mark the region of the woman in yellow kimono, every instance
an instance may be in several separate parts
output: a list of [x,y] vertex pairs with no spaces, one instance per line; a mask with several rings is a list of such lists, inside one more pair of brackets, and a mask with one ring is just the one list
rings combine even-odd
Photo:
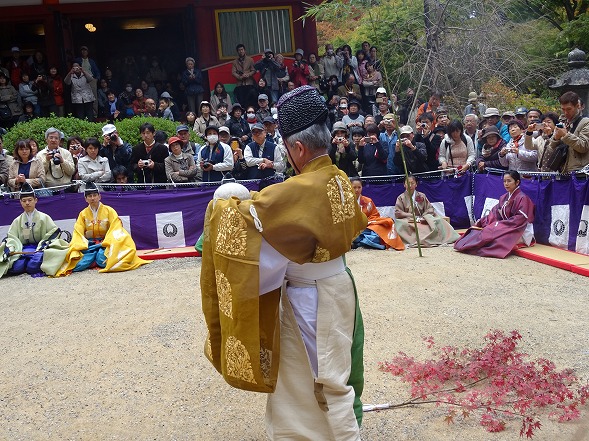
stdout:
[[114,209],[101,203],[101,196],[95,184],[90,182],[86,184],[84,195],[89,206],[80,213],[76,222],[66,259],[55,276],[60,276],[90,268],[99,267],[101,272],[114,272],[131,270],[149,262],[136,257],[136,248],[133,240],[129,234],[124,228],[120,219]]
[[352,186],[362,211],[368,217],[368,223],[367,228],[353,241],[353,247],[364,246],[383,250],[389,248],[393,248],[396,250],[404,250],[405,248],[402,240],[396,231],[394,221],[390,218],[381,217],[372,199],[362,195],[363,182],[358,178],[351,178]]

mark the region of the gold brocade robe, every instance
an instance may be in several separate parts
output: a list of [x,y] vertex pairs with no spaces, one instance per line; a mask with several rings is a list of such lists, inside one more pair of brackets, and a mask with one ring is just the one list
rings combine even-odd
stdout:
[[101,236],[93,238],[104,238],[101,244],[105,249],[105,255],[107,259],[105,267],[98,272],[115,272],[131,270],[149,262],[137,257],[135,244],[129,233],[124,228],[122,222],[114,209],[101,203],[99,207],[96,221],[94,221],[92,210],[88,207],[81,211],[77,219],[68,251],[64,262],[55,276],[62,276],[70,273],[82,257],[84,251],[88,249],[88,238],[92,238],[89,230]]
[[262,236],[274,248],[288,259],[299,264],[325,262],[341,256],[350,249],[352,241],[367,225],[367,218],[361,211],[347,175],[334,166],[328,156],[323,156],[309,162],[300,174],[282,183],[269,186],[259,193],[253,192],[250,200],[241,201],[236,198],[211,202],[207,208],[204,227],[201,278],[202,305],[209,332],[205,345],[205,354],[228,383],[237,388],[261,392],[273,392],[276,385],[279,355],[279,312],[280,289],[259,296],[259,260]]

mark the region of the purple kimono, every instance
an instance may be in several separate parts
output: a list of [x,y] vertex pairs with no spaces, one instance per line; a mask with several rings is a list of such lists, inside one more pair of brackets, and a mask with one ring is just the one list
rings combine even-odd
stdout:
[[534,221],[534,204],[518,187],[511,196],[507,193],[501,196],[497,205],[493,207],[489,214],[478,221],[475,226],[468,229],[462,237],[454,245],[455,250],[485,257],[505,258],[511,251],[517,248],[528,225]]

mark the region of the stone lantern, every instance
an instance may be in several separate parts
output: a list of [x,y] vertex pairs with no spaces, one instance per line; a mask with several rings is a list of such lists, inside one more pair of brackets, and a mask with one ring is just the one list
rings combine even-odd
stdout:
[[560,94],[569,91],[576,92],[585,104],[585,114],[587,113],[589,97],[589,68],[586,67],[586,53],[576,47],[568,55],[568,64],[570,69],[562,74],[559,78],[549,78],[547,84],[549,88],[558,90]]

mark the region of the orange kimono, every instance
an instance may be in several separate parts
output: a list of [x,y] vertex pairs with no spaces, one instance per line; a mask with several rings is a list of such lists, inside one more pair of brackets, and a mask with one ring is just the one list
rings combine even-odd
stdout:
[[367,230],[368,229],[376,233],[387,248],[393,248],[397,250],[404,250],[405,248],[402,240],[396,231],[394,222],[391,218],[385,217],[381,217],[373,201],[368,197],[361,195],[358,201],[363,213],[367,216],[368,220]]

